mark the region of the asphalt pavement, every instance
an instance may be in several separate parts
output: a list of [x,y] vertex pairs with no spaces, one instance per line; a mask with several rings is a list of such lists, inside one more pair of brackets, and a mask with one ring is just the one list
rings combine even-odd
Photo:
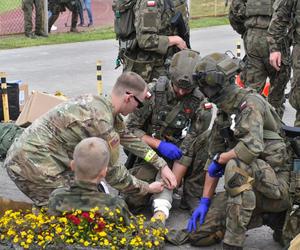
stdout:
[[[84,93],[96,93],[96,64],[97,60],[101,60],[102,64],[103,87],[104,93],[109,93],[116,79],[121,72],[121,68],[115,70],[115,61],[117,54],[117,43],[114,39],[113,40],[97,41],[58,45],[44,46],[0,51],[0,71],[6,72],[8,80],[13,80],[20,79],[24,82],[28,82],[30,90],[34,90],[52,93],[59,90],[69,97],[78,95]],[[215,27],[193,30],[191,33],[191,42],[192,48],[199,51],[202,56],[214,52],[224,52],[228,50],[235,52],[236,44],[240,37],[228,26]],[[282,248],[272,240],[272,230],[267,226],[247,231],[247,236],[244,250],[278,250]],[[4,169],[0,167],[0,196],[23,201],[28,200],[15,186],[13,182],[8,178]],[[185,227],[189,216],[187,212],[174,207],[167,223],[167,227],[180,229]],[[289,126],[293,124],[295,118],[295,112],[287,102],[284,120]],[[198,249],[187,244],[180,247],[176,247],[168,244],[165,249]],[[200,248],[205,250],[221,249],[220,245],[210,247]],[[222,182],[218,188],[222,190]],[[125,160],[124,155],[121,160]]]

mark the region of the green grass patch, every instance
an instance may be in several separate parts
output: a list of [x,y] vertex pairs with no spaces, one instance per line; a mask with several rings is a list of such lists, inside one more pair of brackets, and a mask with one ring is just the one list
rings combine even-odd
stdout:
[[[43,45],[59,44],[66,43],[70,43],[88,41],[100,40],[111,39],[115,38],[115,34],[112,27],[108,27],[106,28],[101,28],[83,32],[77,33],[66,33],[50,34],[48,38],[43,38],[39,37],[36,39],[32,39],[28,38],[23,35],[16,35],[1,37],[0,42],[0,49],[9,49],[27,47]],[[205,17],[207,18],[194,19],[190,21],[190,28],[197,28],[228,24],[229,22],[227,17]]]
[[214,16],[227,15],[228,11],[228,9],[229,3],[227,7],[225,7],[225,3],[224,0],[191,0],[191,6],[190,11],[191,17],[201,17]]
[[0,3],[0,13],[6,12],[17,8],[21,7],[21,0],[15,0],[5,1],[1,0]]

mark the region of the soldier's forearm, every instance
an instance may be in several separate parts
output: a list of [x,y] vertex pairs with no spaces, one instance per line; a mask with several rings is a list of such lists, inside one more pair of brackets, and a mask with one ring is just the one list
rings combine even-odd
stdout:
[[211,199],[215,192],[216,187],[218,183],[219,178],[214,178],[209,176],[208,171],[206,174],[204,187],[203,194],[202,196],[208,198],[210,198]]
[[158,139],[152,137],[148,135],[144,135],[141,139],[152,148],[157,149],[161,141]]

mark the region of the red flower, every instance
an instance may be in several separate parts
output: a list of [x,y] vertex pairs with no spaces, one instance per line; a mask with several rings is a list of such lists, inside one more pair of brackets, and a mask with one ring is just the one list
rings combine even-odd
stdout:
[[79,225],[81,221],[79,218],[72,214],[68,214],[66,217],[70,220],[76,225]]
[[83,218],[87,219],[88,222],[93,222],[93,220],[90,216],[88,212],[83,212],[82,215]]
[[106,222],[101,221],[97,223],[98,227],[98,228],[94,230],[98,232],[104,231],[102,230],[104,229],[106,224],[104,223]]

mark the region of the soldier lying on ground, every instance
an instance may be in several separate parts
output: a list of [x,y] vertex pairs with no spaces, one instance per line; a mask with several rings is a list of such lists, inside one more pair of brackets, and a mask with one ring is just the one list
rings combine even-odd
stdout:
[[[242,249],[247,229],[267,224],[274,229],[274,239],[280,240],[286,210],[290,207],[289,196],[290,157],[287,152],[287,148],[282,131],[282,122],[273,107],[263,98],[258,94],[248,89],[239,89],[234,82],[234,76],[239,69],[240,63],[237,59],[233,59],[225,54],[215,53],[202,58],[195,68],[194,77],[204,95],[217,106],[220,110],[217,120],[213,128],[209,151],[211,158],[208,165],[203,194],[198,207],[194,212],[188,223],[188,230],[192,233],[190,238],[195,245],[201,245],[204,238],[211,238],[210,244],[223,237],[223,249]],[[225,193],[220,193],[214,196],[215,190],[219,179],[225,173]],[[229,137],[224,137],[224,131],[229,129],[226,124],[233,114],[235,115],[235,126],[234,131],[228,130]]]
[[[190,50],[182,50],[174,55],[171,61],[169,72],[170,80],[166,77],[161,77],[155,82],[148,84],[152,95],[145,103],[144,107],[129,115],[127,122],[128,129],[159,153],[168,163],[177,179],[177,184],[180,184],[184,175],[184,197],[187,204],[182,204],[187,208],[192,209],[197,206],[197,202],[202,193],[202,189],[204,181],[203,168],[208,157],[207,150],[208,134],[206,131],[209,126],[212,117],[211,104],[206,101],[203,95],[199,90],[192,82],[192,71],[194,67],[199,60],[198,52]],[[172,191],[165,188],[163,192],[153,197],[154,216],[168,218],[169,212],[172,202]],[[138,178],[148,182],[154,181],[158,172],[143,159],[136,159],[129,168],[131,173]],[[134,195],[126,195],[126,201],[130,207],[136,207],[147,206],[149,199],[149,195],[138,194]],[[196,159],[194,153],[196,144],[201,150],[198,154]]]
[[76,145],[83,139],[89,137],[99,137],[104,139],[108,142],[111,153],[111,158],[108,169],[107,182],[113,187],[123,192],[144,194],[157,192],[154,186],[132,176],[124,166],[118,163],[120,143],[131,152],[144,159],[158,169],[166,186],[171,189],[176,186],[176,179],[164,160],[157,155],[151,148],[134,135],[128,132],[124,125],[121,114],[125,116],[142,105],[148,93],[147,85],[141,77],[131,71],[121,75],[114,86],[110,97],[106,98],[88,94],[71,99],[57,106],[44,115],[33,122],[10,147],[4,165],[11,179],[15,182],[16,186],[38,206],[47,204],[50,193],[56,188],[69,185],[74,179],[73,173],[69,167],[69,163],[72,159],[72,154]]

